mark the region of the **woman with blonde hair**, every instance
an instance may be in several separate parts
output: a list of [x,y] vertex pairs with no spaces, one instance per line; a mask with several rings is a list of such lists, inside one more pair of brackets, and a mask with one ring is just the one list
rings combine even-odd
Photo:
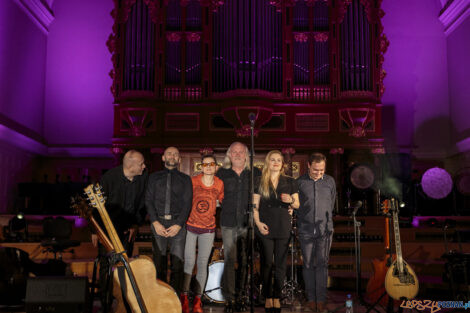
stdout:
[[[282,286],[285,276],[289,237],[291,229],[291,219],[292,209],[297,209],[299,205],[298,189],[296,181],[291,177],[285,175],[283,170],[284,166],[283,157],[280,151],[276,150],[272,150],[266,156],[261,177],[258,178],[255,183],[255,192],[253,197],[254,211],[254,220],[257,227],[256,232],[262,245],[263,261],[262,271],[263,285],[263,292],[265,299],[265,312],[279,313],[281,310],[280,299]],[[274,273],[274,284],[271,283],[273,271]]]

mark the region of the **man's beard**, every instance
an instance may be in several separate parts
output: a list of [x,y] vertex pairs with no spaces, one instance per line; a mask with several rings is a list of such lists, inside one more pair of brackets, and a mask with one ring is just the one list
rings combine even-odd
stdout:
[[165,161],[165,165],[168,167],[176,167],[178,164],[178,162],[176,161]]

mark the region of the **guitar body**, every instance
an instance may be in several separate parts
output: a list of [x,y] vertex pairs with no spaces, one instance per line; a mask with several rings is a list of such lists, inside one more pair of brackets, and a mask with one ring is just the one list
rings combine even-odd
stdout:
[[400,300],[403,298],[409,299],[413,299],[417,294],[419,290],[419,286],[418,279],[415,273],[409,265],[403,260],[403,273],[399,275],[399,271],[397,267],[397,261],[395,260],[388,270],[385,277],[385,288],[390,297],[396,300]]
[[[117,254],[121,254],[124,262],[128,263],[130,268],[128,273],[124,268],[125,288],[125,297],[130,308],[133,313],[154,313],[158,312],[171,313],[180,313],[182,309],[180,301],[174,290],[167,284],[157,280],[154,262],[148,257],[143,256],[132,260],[129,260],[127,255],[106,209],[104,205],[105,200],[101,191],[101,187],[97,184],[96,186],[90,185],[84,189],[92,206],[97,209],[108,234],[108,237],[94,219],[90,210],[79,203],[74,203],[75,209],[80,212],[80,215],[87,218],[96,230],[99,238],[107,250]],[[119,313],[127,313],[122,296],[122,290],[118,274],[118,270],[114,270],[113,278],[114,282],[113,287],[113,294],[117,301],[117,305],[114,312]],[[141,302],[139,303],[136,295],[140,295]],[[130,276],[136,284],[131,284]],[[117,268],[125,266],[122,264],[118,264]]]
[[[174,290],[168,284],[156,279],[156,270],[153,262],[149,257],[142,256],[128,262],[129,263],[139,288],[146,307],[149,313],[157,312],[174,313],[180,313],[182,309],[179,299]],[[113,294],[116,299],[118,304],[114,312],[117,313],[127,313],[122,298],[122,292],[117,270],[114,273]],[[126,273],[126,299],[133,313],[141,313],[139,306],[131,285],[128,275]]]
[[[369,280],[366,289],[366,296],[369,303],[374,303],[386,292],[384,284],[385,278],[388,270],[387,261],[387,256],[382,259],[373,259],[372,262],[373,272],[373,276]],[[386,306],[388,302],[388,297],[387,293],[381,299],[379,303],[383,306]]]

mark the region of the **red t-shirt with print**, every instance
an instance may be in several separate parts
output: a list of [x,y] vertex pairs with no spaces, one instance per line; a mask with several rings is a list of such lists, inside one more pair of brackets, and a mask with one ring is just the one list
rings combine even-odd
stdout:
[[216,217],[215,219],[217,200],[221,203],[224,197],[224,185],[222,180],[214,176],[214,183],[209,187],[204,185],[202,181],[203,174],[199,174],[199,175],[192,177],[193,193],[192,208],[188,220],[187,219],[188,230],[195,229],[215,229],[216,225]]

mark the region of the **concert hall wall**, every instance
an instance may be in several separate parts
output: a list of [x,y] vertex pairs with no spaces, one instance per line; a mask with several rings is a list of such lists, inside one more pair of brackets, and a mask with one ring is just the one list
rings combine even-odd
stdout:
[[[470,144],[470,89],[468,85],[468,79],[470,75],[470,59],[467,54],[470,50],[470,18],[468,18],[454,30],[447,38],[447,54],[449,73],[449,86],[450,108],[450,115],[453,126],[453,131],[451,134],[453,148],[450,152],[453,154],[469,150]],[[467,155],[467,167],[469,157]]]
[[[85,169],[92,160],[107,163],[96,168],[110,168],[114,162],[110,148],[113,135],[114,101],[111,91],[112,80],[109,74],[113,66],[106,42],[112,31],[113,20],[110,14],[114,6],[112,0],[87,0],[79,1],[57,0],[39,1],[47,8],[46,4],[51,4],[52,18],[46,30],[19,5],[30,1],[0,0],[0,164],[0,213],[13,208],[15,188],[18,182],[39,179],[47,171],[51,182],[69,163]],[[453,174],[465,166],[470,166],[470,124],[467,119],[470,115],[468,77],[470,61],[467,55],[470,48],[470,17],[447,34],[439,18],[442,0],[386,1],[381,3],[385,14],[381,21],[390,44],[384,56],[385,92],[382,98],[382,128],[386,153],[407,154],[413,166],[423,160],[437,160]]]

